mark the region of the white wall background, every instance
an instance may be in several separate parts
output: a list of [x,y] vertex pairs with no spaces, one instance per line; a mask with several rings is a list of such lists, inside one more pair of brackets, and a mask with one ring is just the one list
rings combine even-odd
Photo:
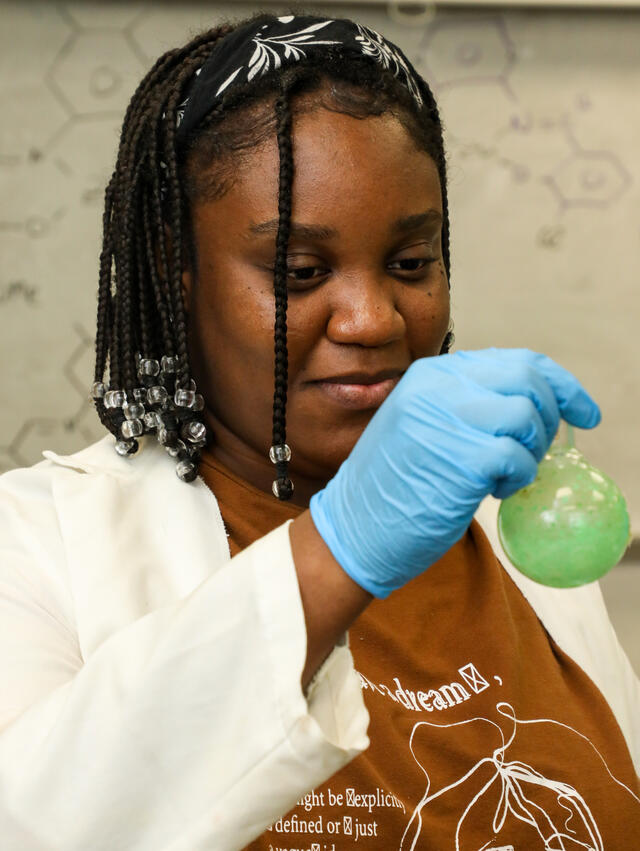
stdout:
[[[634,533],[640,535],[639,336],[640,300],[640,11],[494,11],[484,8],[440,10],[432,20],[402,23],[382,6],[331,4],[330,13],[356,16],[400,44],[435,89],[446,126],[450,160],[453,264],[452,283],[457,347],[525,346],[546,352],[577,373],[603,407],[602,427],[578,439],[587,456],[616,479],[629,500]],[[44,446],[69,452],[102,435],[101,428],[86,398],[92,371],[92,345],[102,192],[113,161],[121,116],[135,84],[158,53],[221,19],[252,13],[259,3],[43,2],[0,0],[0,469],[34,462]]]

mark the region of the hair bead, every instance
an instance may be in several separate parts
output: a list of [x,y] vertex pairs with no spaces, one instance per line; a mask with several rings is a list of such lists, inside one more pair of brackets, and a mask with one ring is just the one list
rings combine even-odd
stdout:
[[286,444],[272,445],[269,451],[269,457],[273,464],[277,464],[283,462],[289,462],[291,458],[291,448]]
[[282,477],[273,481],[272,486],[272,493],[279,499],[283,501],[291,499],[294,491],[294,486],[292,481],[287,477]]
[[138,402],[134,402],[123,405],[123,411],[127,420],[132,420],[139,419],[143,417],[145,413],[145,409],[143,404]]
[[194,462],[190,460],[179,460],[176,466],[176,475],[184,482],[192,482],[197,476],[197,468]]
[[118,440],[115,445],[115,450],[118,455],[125,457],[134,454],[138,449],[138,442],[135,440]]
[[127,420],[122,423],[121,432],[123,438],[128,439],[141,436],[144,432],[144,423],[139,419]]

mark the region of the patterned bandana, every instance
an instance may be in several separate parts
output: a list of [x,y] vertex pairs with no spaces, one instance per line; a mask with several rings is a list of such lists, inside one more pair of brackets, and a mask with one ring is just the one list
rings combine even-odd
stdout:
[[423,105],[418,76],[400,49],[369,28],[346,20],[321,19],[317,17],[288,15],[250,23],[232,32],[217,43],[201,68],[196,71],[177,113],[177,142],[179,146],[232,87],[247,83],[272,71],[303,60],[310,56],[333,51],[341,56],[352,57],[368,57],[390,71],[409,91],[419,107]]

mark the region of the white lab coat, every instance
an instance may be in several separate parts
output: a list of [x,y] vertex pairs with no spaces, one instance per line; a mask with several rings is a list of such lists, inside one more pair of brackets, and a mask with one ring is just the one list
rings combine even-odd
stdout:
[[[5,851],[229,851],[242,848],[297,801],[367,747],[368,716],[348,645],[337,647],[322,668],[306,698],[299,688],[306,651],[304,619],[286,523],[231,559],[217,500],[200,479],[187,486],[175,477],[173,461],[151,440],[132,460],[117,457],[109,437],[69,458],[45,452],[47,460],[29,469],[8,472],[0,480],[0,847]],[[597,584],[570,592],[542,588],[507,566],[555,641],[589,673],[613,708],[638,768],[640,761],[640,686],[611,628]],[[487,500],[477,515],[495,545],[495,504]]]

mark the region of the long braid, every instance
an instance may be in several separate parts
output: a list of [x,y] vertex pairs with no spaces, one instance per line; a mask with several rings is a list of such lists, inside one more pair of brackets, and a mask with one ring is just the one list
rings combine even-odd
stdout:
[[[132,200],[136,187],[136,172],[131,169],[138,135],[141,133],[141,128],[137,127],[132,139],[127,139],[122,147],[120,156],[116,165],[115,191],[121,200],[121,213],[115,223],[114,242],[117,286],[115,298],[115,322],[116,358],[113,364],[113,379],[119,387],[124,387],[128,400],[131,402],[134,382],[132,363],[130,309],[131,289],[133,285],[135,273],[132,269],[131,242],[131,228],[133,223]],[[131,122],[136,107],[131,103],[125,116],[125,122]],[[122,418],[117,416],[118,422]]]
[[[168,277],[169,295],[175,333],[175,352],[178,358],[178,378],[176,386],[185,389],[189,380],[189,370],[185,313],[182,297],[182,251],[183,245],[182,224],[183,220],[182,197],[175,151],[176,123],[170,120],[167,126],[165,151],[167,166],[166,176],[169,201],[170,229],[172,242],[171,247],[171,267]],[[167,105],[167,114],[174,115],[181,98],[181,84],[190,79],[199,63],[199,59],[196,53],[196,58],[190,60],[182,70],[176,82],[175,90]]]
[[138,291],[138,311],[140,343],[140,350],[143,357],[149,358],[157,354],[161,349],[157,341],[158,322],[154,313],[154,305],[151,299],[153,288],[150,281],[150,270],[147,265],[148,257],[146,250],[146,245],[144,221],[144,205],[142,195],[137,200],[135,215],[136,219],[142,226],[135,228],[135,239],[136,243],[135,256],[137,267]]
[[158,151],[158,133],[152,133],[149,144],[149,168],[151,176],[151,185],[146,191],[143,203],[143,220],[145,232],[146,249],[154,291],[155,302],[161,317],[163,340],[167,355],[173,355],[175,348],[171,326],[172,313],[168,293],[169,259],[166,240],[165,226],[162,209],[161,182],[164,178],[163,166],[166,166]]
[[287,253],[290,234],[292,198],[293,168],[291,129],[291,116],[288,90],[284,88],[274,103],[277,122],[277,140],[279,156],[278,224],[274,270],[275,317],[274,328],[274,380],[275,384],[273,406],[272,450],[276,466],[276,479],[274,483],[274,494],[281,500],[290,499],[293,492],[293,485],[288,476],[289,453],[286,448],[286,408],[288,377],[287,318],[288,293],[287,286]]
[[[149,198],[143,198],[142,205],[142,226],[144,237],[144,251],[146,255],[146,263],[145,267],[151,286],[151,292],[148,297],[159,319],[159,329],[155,327],[154,347],[144,352],[146,357],[157,357],[160,351],[164,351],[169,355],[173,354],[173,343],[170,325],[170,317],[165,295],[157,269],[158,261],[166,269],[166,257],[158,259],[154,250],[154,233],[151,223],[151,217],[153,210],[153,205]],[[160,346],[158,343],[158,336],[162,342]]]
[[108,331],[104,321],[106,303],[110,301],[111,295],[112,247],[110,233],[110,222],[113,199],[113,191],[114,177],[112,177],[107,186],[105,192],[104,210],[102,223],[103,229],[103,245],[100,257],[99,284],[98,293],[98,323],[96,339],[96,360],[94,376],[96,381],[102,377],[105,367],[108,349]]
[[120,333],[123,375],[123,384],[129,400],[133,398],[136,370],[135,360],[137,323],[132,322],[132,302],[140,283],[137,278],[137,270],[138,266],[135,256],[135,245],[132,236],[135,227],[134,222],[135,207],[134,200],[141,167],[140,162],[132,174],[131,185],[126,193],[123,215],[124,225],[120,234],[120,243],[122,270],[121,286],[119,291],[120,305]]
[[110,228],[111,213],[113,200],[114,177],[112,177],[105,190],[105,203],[103,217],[103,245],[100,257],[98,298],[96,344],[96,360],[94,374],[94,394],[97,413],[103,425],[110,429],[110,422],[103,404],[104,386],[102,379],[105,371],[110,339],[110,332],[111,304],[112,300],[111,287],[112,265],[113,261]]
[[[123,150],[124,163],[123,172],[131,176],[124,192],[123,223],[121,237],[122,255],[126,260],[125,270],[122,279],[123,307],[123,330],[124,336],[123,353],[125,365],[125,387],[128,394],[132,392],[136,369],[135,354],[139,349],[144,358],[159,357],[158,347],[150,344],[151,337],[142,316],[146,316],[144,292],[148,290],[149,273],[145,271],[149,256],[143,241],[137,237],[134,243],[130,237],[136,230],[135,222],[144,219],[144,206],[146,181],[141,180],[144,172],[149,170],[149,152],[148,147],[149,127],[146,119],[149,113],[153,113],[153,105],[146,111],[137,111],[141,119]],[[141,317],[139,323],[132,321],[132,310],[136,306]],[[137,233],[146,234],[144,223]],[[144,322],[145,329],[139,327]]]

